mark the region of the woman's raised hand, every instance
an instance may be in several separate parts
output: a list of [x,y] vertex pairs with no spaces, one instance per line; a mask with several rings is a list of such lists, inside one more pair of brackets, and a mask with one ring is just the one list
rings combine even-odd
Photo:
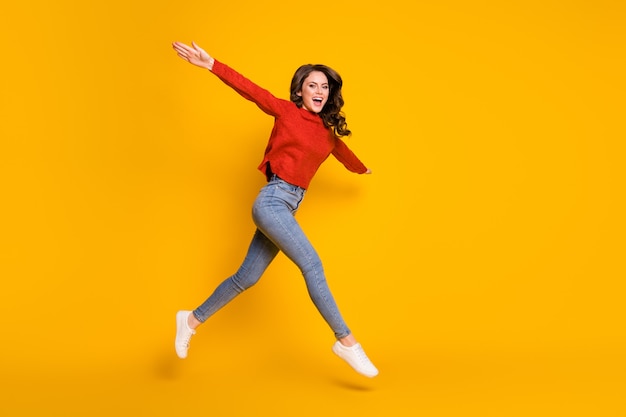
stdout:
[[214,59],[205,51],[201,48],[193,41],[191,46],[178,42],[174,42],[173,45],[174,50],[176,51],[178,56],[192,64],[207,69],[212,70],[214,62]]

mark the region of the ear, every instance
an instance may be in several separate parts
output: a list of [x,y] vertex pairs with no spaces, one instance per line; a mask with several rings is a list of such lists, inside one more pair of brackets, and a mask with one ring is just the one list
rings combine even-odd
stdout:
[[296,95],[300,97],[302,97],[302,90],[301,90],[297,92],[296,91]]

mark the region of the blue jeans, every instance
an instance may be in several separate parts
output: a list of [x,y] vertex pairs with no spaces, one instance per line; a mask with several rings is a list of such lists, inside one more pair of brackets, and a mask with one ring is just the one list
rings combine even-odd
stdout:
[[326,282],[321,260],[294,217],[297,210],[305,195],[305,189],[286,182],[275,176],[261,190],[253,205],[252,216],[257,229],[248,250],[246,257],[236,273],[222,282],[215,290],[193,313],[199,321],[203,322],[245,290],[257,283],[266,269],[280,250],[298,266],[304,277],[309,294],[313,302],[334,333],[336,338],[342,338],[348,336],[350,332],[341,315]]

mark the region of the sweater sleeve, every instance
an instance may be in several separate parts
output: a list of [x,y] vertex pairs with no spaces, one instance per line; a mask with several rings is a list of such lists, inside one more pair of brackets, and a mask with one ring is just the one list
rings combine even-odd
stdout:
[[349,171],[354,172],[360,174],[364,174],[367,170],[367,168],[340,138],[336,138],[335,148],[333,149],[332,154],[335,158],[343,164]]
[[215,59],[211,72],[214,74],[227,85],[234,89],[236,92],[246,99],[253,102],[263,111],[269,115],[276,117],[280,116],[284,109],[290,102],[277,98],[268,91],[260,87],[231,68]]

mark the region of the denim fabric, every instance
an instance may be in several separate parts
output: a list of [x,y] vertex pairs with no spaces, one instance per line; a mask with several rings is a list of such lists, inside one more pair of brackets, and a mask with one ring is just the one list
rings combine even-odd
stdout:
[[321,260],[294,217],[305,195],[305,189],[286,182],[275,176],[261,190],[254,203],[252,211],[252,217],[257,228],[244,260],[236,273],[225,280],[216,288],[212,295],[193,312],[197,319],[203,322],[245,290],[255,285],[280,250],[298,266],[304,277],[309,294],[313,302],[334,333],[336,338],[348,336],[350,332],[341,315],[326,282]]

